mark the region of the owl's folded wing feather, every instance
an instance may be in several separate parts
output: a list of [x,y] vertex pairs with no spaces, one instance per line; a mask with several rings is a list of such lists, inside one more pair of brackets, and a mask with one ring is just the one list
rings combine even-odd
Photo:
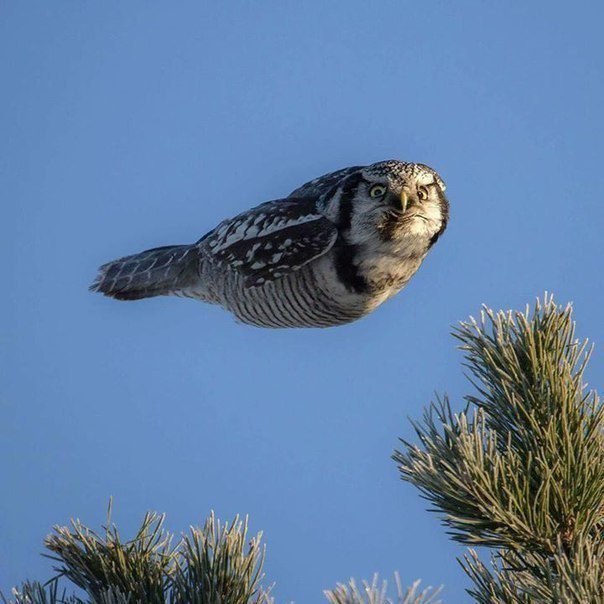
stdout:
[[328,173],[305,183],[293,191],[287,198],[297,198],[308,197],[319,198],[336,186],[347,176],[359,170],[360,166],[353,166]]
[[289,198],[264,203],[247,212],[225,221],[198,242],[216,260],[246,276],[246,286],[258,286],[267,281],[278,279],[326,253],[336,241],[338,233],[335,225],[317,211],[314,198]]

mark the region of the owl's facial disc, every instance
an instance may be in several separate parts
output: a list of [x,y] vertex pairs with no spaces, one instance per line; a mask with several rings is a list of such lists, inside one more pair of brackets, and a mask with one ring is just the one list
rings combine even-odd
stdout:
[[368,166],[365,173],[368,180],[379,183],[389,191],[385,195],[371,199],[373,210],[368,210],[367,219],[370,220],[370,214],[374,215],[376,225],[383,240],[390,241],[413,237],[433,242],[446,226],[448,215],[448,202],[444,194],[444,183],[433,169],[422,164],[388,161]]
[[359,244],[373,244],[376,240],[376,230],[381,242],[409,241],[413,240],[427,246],[445,229],[448,216],[448,203],[444,195],[444,184],[435,171],[424,165],[393,160],[370,165],[347,174],[334,195],[327,200],[326,215],[334,221],[345,235],[347,240]]

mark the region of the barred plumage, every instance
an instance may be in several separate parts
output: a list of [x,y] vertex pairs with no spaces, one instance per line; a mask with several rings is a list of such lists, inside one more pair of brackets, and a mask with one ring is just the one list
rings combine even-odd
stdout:
[[448,203],[444,193],[445,185],[435,171],[424,165],[392,160],[365,167],[346,168],[325,175],[301,186],[285,199],[267,202],[222,223],[194,244],[157,248],[104,264],[90,289],[118,299],[131,300],[160,295],[177,295],[195,298],[224,307],[245,323],[265,327],[327,327],[351,322],[367,314],[406,285],[446,226],[448,218]]

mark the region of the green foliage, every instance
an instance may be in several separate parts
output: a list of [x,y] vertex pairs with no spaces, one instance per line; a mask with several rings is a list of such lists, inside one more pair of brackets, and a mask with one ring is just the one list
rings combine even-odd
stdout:
[[[134,538],[124,542],[111,519],[111,506],[108,521],[100,535],[76,520],[69,527],[56,527],[45,543],[56,563],[57,575],[45,586],[38,583],[26,583],[14,590],[12,600],[2,599],[9,604],[274,604],[268,590],[262,587],[265,551],[261,544],[261,533],[249,539],[247,522],[237,518],[230,524],[222,524],[212,513],[201,528],[191,527],[189,534],[181,536],[176,545],[172,546],[173,537],[163,529],[164,517],[154,513],[147,513]],[[404,592],[397,577],[398,600],[386,598],[386,583],[378,584],[376,575],[371,585],[365,583],[361,593],[352,580],[348,585],[340,585],[324,594],[331,604],[438,604],[435,599],[438,592],[430,589],[419,591],[417,582]],[[86,593],[86,599],[58,594],[58,581],[66,579]]]
[[[34,583],[27,583],[13,592],[13,604],[84,604],[88,602],[98,604],[271,604],[272,600],[261,586],[264,550],[260,545],[260,534],[248,540],[246,523],[237,518],[230,524],[222,524],[211,514],[202,528],[191,527],[190,535],[183,535],[174,548],[171,544],[173,537],[163,529],[164,516],[148,512],[134,538],[127,541],[122,540],[116,527],[109,521],[100,536],[77,520],[71,522],[71,527],[55,527],[55,532],[46,539],[46,546],[52,553],[49,557],[55,561],[57,574],[47,587]],[[58,595],[57,583],[60,578],[66,578],[87,594],[86,600]]]
[[403,591],[399,575],[395,573],[395,579],[397,591],[396,599],[391,599],[387,594],[387,581],[380,582],[375,574],[371,584],[363,580],[361,589],[352,578],[348,584],[337,584],[336,589],[324,591],[329,604],[440,604],[440,600],[436,599],[441,590],[429,588],[419,591],[420,580],[416,582]]
[[72,522],[70,527],[55,527],[55,533],[46,538],[46,547],[55,555],[50,557],[60,564],[56,567],[59,577],[63,575],[88,594],[93,601],[120,601],[129,599],[150,604],[162,604],[168,587],[168,581],[175,563],[175,554],[170,545],[170,536],[163,531],[163,517],[153,513],[147,513],[135,537],[123,543],[115,526],[108,523],[101,537],[77,520]]
[[[604,603],[604,407],[596,393],[587,391],[583,376],[589,356],[586,342],[577,342],[570,307],[560,308],[548,296],[532,312],[498,312],[484,308],[479,321],[469,320],[453,332],[465,354],[465,364],[477,393],[466,397],[464,409],[456,414],[446,396],[431,404],[415,427],[420,444],[402,441],[401,451],[393,453],[403,479],[415,485],[440,513],[453,538],[465,544],[492,549],[490,564],[486,565],[472,548],[460,562],[473,584],[468,593],[478,604]],[[59,527],[45,540],[58,572],[48,585],[27,582],[13,592],[13,604],[273,604],[268,590],[262,588],[264,555],[260,534],[248,540],[246,520],[222,525],[212,514],[201,528],[193,528],[172,546],[173,537],[163,530],[163,517],[149,512],[134,538],[124,542],[110,519],[100,536],[76,520],[68,527]],[[397,576],[394,597],[376,575],[371,583],[356,584],[354,580],[324,592],[329,604],[436,604],[440,590],[420,590],[418,581],[404,591]],[[85,599],[58,593],[58,581],[65,578],[85,593]]]
[[237,518],[232,524],[222,526],[212,513],[202,529],[192,527],[190,535],[183,537],[178,550],[178,563],[172,575],[170,583],[171,591],[170,604],[215,604],[227,602],[235,604],[268,604],[272,601],[267,592],[260,587],[265,551],[260,545],[261,534],[247,541],[247,518],[244,523]]
[[494,312],[485,308],[480,321],[470,320],[456,330],[477,395],[466,396],[466,409],[454,414],[447,398],[434,402],[415,426],[420,445],[403,441],[403,450],[394,453],[402,478],[417,486],[425,497],[439,510],[454,539],[464,543],[498,548],[490,572],[472,551],[462,565],[476,586],[469,592],[477,602],[604,602],[604,408],[595,392],[587,392],[583,377],[589,355],[586,342],[577,342],[571,307],[559,308],[549,296],[542,303],[538,301],[533,313]]
[[[61,595],[59,595],[57,581],[51,581],[48,585],[44,586],[38,582],[25,582],[18,588],[13,589],[13,599],[10,603],[19,604],[81,604],[82,601],[74,596],[67,597],[64,591]],[[5,603],[9,602],[0,593],[0,597]]]
[[603,553],[601,544],[590,539],[574,550],[571,555],[564,553],[558,553],[552,556],[541,553],[523,553],[511,550],[501,550],[491,556],[491,569],[481,562],[475,551],[470,550],[462,562],[463,568],[473,581],[474,588],[467,590],[479,604],[507,604],[545,602],[558,603],[604,603],[603,589],[604,581]]

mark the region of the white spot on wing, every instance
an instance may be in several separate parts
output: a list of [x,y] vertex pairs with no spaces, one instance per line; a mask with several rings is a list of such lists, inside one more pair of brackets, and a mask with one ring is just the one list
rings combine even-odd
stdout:
[[[257,220],[250,224],[250,220],[241,222],[239,221],[235,223],[224,232],[220,229],[215,240],[210,240],[210,245],[214,252],[219,252],[239,241],[243,241],[260,237],[268,236],[281,230],[314,221],[322,216],[315,214],[309,214],[288,219],[286,216],[276,216],[272,221],[260,228],[255,224]],[[287,246],[291,245],[292,240],[288,238],[283,245]],[[233,229],[225,238],[224,235],[231,229]]]

